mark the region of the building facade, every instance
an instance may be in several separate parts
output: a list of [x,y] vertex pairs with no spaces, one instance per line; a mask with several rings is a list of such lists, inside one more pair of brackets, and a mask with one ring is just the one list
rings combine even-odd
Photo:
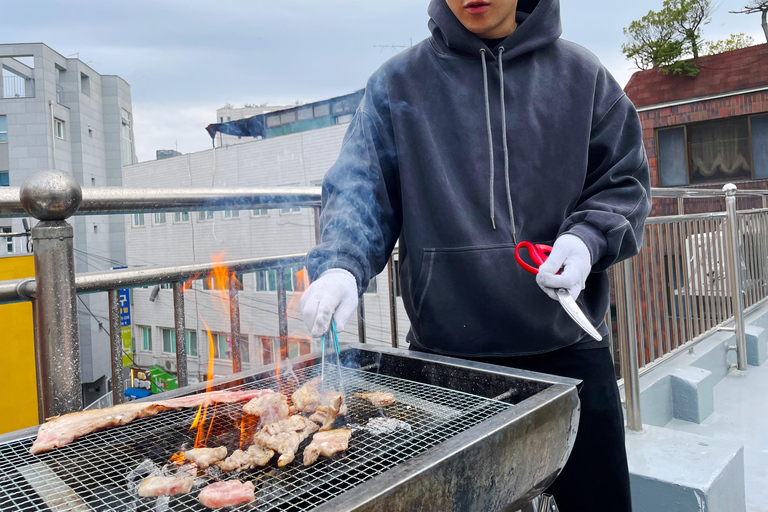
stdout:
[[[734,183],[740,188],[765,188],[768,183],[768,43],[692,60],[701,72],[695,77],[684,77],[665,74],[656,68],[634,73],[625,88],[626,93],[636,106],[642,123],[644,142],[648,156],[653,187],[721,187],[726,183]],[[686,212],[722,210],[722,205],[703,200],[689,202]],[[677,203],[655,199],[653,215],[678,213]],[[740,207],[750,206],[745,201]]]
[[[127,257],[129,265],[171,265],[209,261],[213,258],[233,259],[303,253],[315,245],[314,213],[311,209],[288,208],[269,210],[238,210],[168,214],[134,215],[126,220]],[[124,185],[131,187],[300,187],[319,186],[326,171],[337,159],[348,122],[316,129],[298,130],[288,135],[271,137],[156,161],[144,162],[125,168]],[[306,353],[313,347],[300,314],[301,268],[288,269],[283,277],[266,271],[238,276],[242,289],[239,293],[242,336],[249,348],[244,368],[275,362],[277,355],[278,326],[276,280],[283,279],[287,288],[288,313],[289,357]],[[232,373],[230,326],[226,293],[212,280],[201,276],[185,294],[186,326],[191,333],[188,337],[188,371],[191,380],[205,380],[209,352],[214,353],[214,375],[226,375]],[[132,289],[132,317],[136,364],[144,368],[156,365],[175,372],[175,348],[172,337],[174,323],[172,290],[165,284],[153,292],[152,287]],[[390,344],[389,296],[385,274],[377,277],[364,295],[367,342]],[[409,326],[402,303],[398,298],[399,333],[402,344]],[[358,335],[357,320],[352,317],[341,338],[356,342]]]
[[[42,43],[0,45],[0,68],[3,74],[0,89],[0,186],[20,186],[27,176],[38,171],[55,168],[72,174],[83,187],[121,186],[123,166],[136,162],[130,89],[129,85],[118,76],[100,74],[78,58],[66,58]],[[110,373],[107,309],[106,297],[99,294],[81,296],[78,303],[84,404],[88,404],[108,391],[107,377]],[[79,216],[73,218],[76,273],[108,269],[125,261],[125,224],[122,216]],[[0,246],[0,256],[27,252],[26,240],[22,238],[5,238]],[[0,230],[8,232],[23,232],[22,219],[0,220]]]

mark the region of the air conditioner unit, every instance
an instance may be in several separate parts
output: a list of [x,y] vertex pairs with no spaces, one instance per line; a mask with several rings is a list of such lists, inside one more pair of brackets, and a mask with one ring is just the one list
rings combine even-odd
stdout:
[[164,362],[164,366],[166,370],[172,372],[176,372],[177,368],[176,361],[172,360],[165,360]]

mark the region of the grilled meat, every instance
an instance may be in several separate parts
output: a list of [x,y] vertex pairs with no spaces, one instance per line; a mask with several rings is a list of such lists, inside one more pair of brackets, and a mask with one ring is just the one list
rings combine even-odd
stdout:
[[318,425],[299,415],[294,415],[287,419],[283,420],[267,425],[254,435],[254,442],[258,445],[271,449],[281,454],[278,460],[278,466],[285,466],[294,460],[297,451],[301,442],[314,432],[318,430]]
[[253,399],[243,406],[243,412],[246,414],[260,417],[264,425],[286,419],[290,416],[288,401],[286,396],[281,393],[270,393]]
[[210,484],[201,490],[198,499],[201,504],[209,508],[218,508],[227,506],[231,506],[249,503],[255,500],[254,485],[251,481],[243,483],[237,480],[229,480]]
[[322,405],[317,407],[314,414],[309,419],[322,425],[318,430],[323,431],[329,430],[333,425],[342,407],[342,400],[340,394],[334,394],[330,399],[329,405]]
[[369,393],[354,393],[354,396],[368,401],[376,407],[382,407],[392,405],[397,402],[393,394],[389,392],[382,392],[376,391]]
[[322,398],[317,386],[321,383],[320,378],[313,378],[307,382],[293,393],[291,397],[295,408],[297,412],[302,412],[311,413],[315,411],[318,405],[322,405]]
[[316,433],[313,437],[311,443],[304,449],[303,456],[303,462],[305,466],[311,465],[321,455],[329,457],[341,451],[345,451],[348,447],[348,443],[352,432],[348,429],[335,429]]
[[197,448],[183,452],[184,458],[194,462],[201,469],[205,469],[217,461],[224,459],[227,455],[227,448],[223,446],[215,448]]
[[194,484],[194,478],[190,476],[188,477],[176,477],[152,476],[144,479],[137,489],[139,497],[155,497],[165,495],[169,496],[188,493]]
[[86,410],[55,417],[50,419],[39,428],[37,438],[30,449],[30,453],[35,454],[66,445],[86,434],[114,426],[124,425],[138,418],[153,416],[164,410],[196,407],[204,404],[227,403],[249,400],[273,392],[269,390],[252,390],[250,391],[218,391],[176,398],[168,400],[153,402],[135,402],[117,405],[109,408]]
[[265,466],[273,456],[275,452],[271,450],[258,445],[252,445],[245,451],[237,449],[226,459],[222,461],[216,462],[216,465],[224,471],[228,471],[252,469],[257,466]]

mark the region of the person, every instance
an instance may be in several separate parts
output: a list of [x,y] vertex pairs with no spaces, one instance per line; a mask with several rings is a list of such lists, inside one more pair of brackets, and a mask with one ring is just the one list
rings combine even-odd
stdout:
[[[338,159],[325,176],[322,189],[321,242],[308,253],[307,268],[312,282],[302,298],[302,316],[315,337],[327,331],[332,317],[341,330],[372,277],[382,271],[398,239],[401,293],[411,324],[407,339],[412,349],[582,379],[580,424],[570,459],[549,489],[562,512],[631,510],[622,413],[604,319],[609,307],[608,267],[639,252],[645,220],[650,210],[649,172],[639,119],[632,103],[594,54],[562,38],[558,0],[432,0],[428,6],[430,37],[387,61],[370,77],[363,98],[347,130]],[[516,264],[513,251],[519,241],[554,245],[536,278]],[[553,299],[558,288],[567,288],[604,339],[594,342]]]

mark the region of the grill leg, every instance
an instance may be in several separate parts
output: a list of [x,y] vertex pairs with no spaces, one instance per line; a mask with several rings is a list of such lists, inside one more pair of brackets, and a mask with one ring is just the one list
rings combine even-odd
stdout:
[[559,509],[556,504],[553,496],[545,493],[544,493],[539,496],[521,508],[518,512],[559,512]]

